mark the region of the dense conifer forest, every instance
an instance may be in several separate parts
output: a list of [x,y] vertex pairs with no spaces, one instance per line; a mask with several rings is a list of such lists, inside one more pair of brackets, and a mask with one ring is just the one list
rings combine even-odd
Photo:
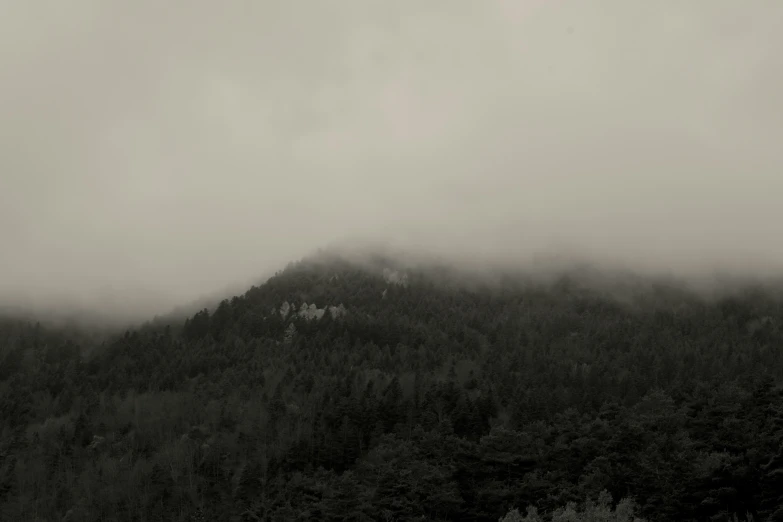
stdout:
[[53,327],[32,320],[7,317],[0,322],[0,521],[394,521],[417,520],[498,521],[782,521],[783,515],[783,301],[766,291],[751,288],[710,300],[672,285],[650,283],[616,295],[567,275],[539,284],[514,276],[466,280],[442,268],[405,269],[380,263],[358,266],[341,259],[311,259],[294,263],[262,285],[181,320],[170,318],[100,338],[76,328]]

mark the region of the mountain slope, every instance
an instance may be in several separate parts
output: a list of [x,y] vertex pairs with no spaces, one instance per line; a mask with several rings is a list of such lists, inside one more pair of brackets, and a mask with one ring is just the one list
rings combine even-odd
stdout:
[[496,520],[514,507],[535,506],[546,516],[569,502],[597,498],[604,489],[616,500],[635,497],[638,513],[650,520],[708,520],[726,513],[772,520],[783,501],[779,489],[783,466],[783,356],[783,306],[776,296],[753,290],[710,301],[680,287],[638,279],[605,279],[586,269],[543,280],[495,271],[491,278],[434,265],[407,266],[387,256],[368,256],[361,262],[323,254],[291,265],[262,285],[176,324],[147,326],[102,342],[74,341],[20,322],[3,326],[0,359],[0,515],[11,520],[45,519],[98,520],[102,518],[186,520],[198,513],[219,520]]

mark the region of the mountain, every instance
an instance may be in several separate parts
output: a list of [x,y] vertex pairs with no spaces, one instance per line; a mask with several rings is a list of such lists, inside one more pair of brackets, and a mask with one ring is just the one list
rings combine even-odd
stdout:
[[633,520],[781,520],[783,516],[783,302],[776,291],[752,285],[709,296],[670,279],[633,276],[582,265],[541,271],[455,266],[433,260],[404,261],[387,252],[347,256],[327,251],[292,264],[249,291],[179,319],[175,315],[105,337],[11,318],[0,322],[0,520],[10,520],[570,520]]

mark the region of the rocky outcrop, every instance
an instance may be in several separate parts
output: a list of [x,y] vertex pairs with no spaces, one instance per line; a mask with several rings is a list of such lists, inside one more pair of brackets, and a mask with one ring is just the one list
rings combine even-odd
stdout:
[[321,319],[325,313],[327,309],[321,309],[317,308],[315,304],[310,304],[308,307],[307,303],[303,303],[300,308],[298,314],[299,317],[309,320],[317,319]]
[[347,315],[347,310],[343,304],[337,306],[331,305],[323,308],[319,308],[314,304],[303,303],[297,311],[290,303],[286,301],[279,307],[279,313],[283,319],[289,318],[290,315],[308,320],[321,320],[327,312],[335,319]]

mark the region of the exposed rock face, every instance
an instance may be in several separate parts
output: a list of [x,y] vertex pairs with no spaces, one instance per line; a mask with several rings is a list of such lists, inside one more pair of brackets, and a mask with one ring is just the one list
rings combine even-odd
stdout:
[[406,273],[400,272],[385,268],[383,271],[383,277],[386,282],[392,284],[401,285],[399,286],[407,287],[408,283],[408,277]]
[[323,308],[319,308],[314,304],[303,303],[297,311],[290,303],[286,301],[280,306],[279,311],[282,318],[285,319],[291,315],[308,320],[321,320],[328,310],[332,318],[338,318],[347,315],[347,310],[343,304],[337,306],[331,305]]
[[308,307],[307,303],[303,303],[300,308],[298,315],[300,317],[309,320],[317,319],[321,319],[325,313],[327,309],[321,309],[317,308],[315,304],[310,304]]

